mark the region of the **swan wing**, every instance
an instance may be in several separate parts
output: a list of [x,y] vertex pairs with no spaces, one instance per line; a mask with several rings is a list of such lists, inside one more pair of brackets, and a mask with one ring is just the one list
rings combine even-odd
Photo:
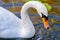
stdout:
[[21,27],[22,29],[21,19],[20,19],[17,17],[11,12],[1,7],[0,8],[0,38],[13,38],[17,37],[15,38],[20,37],[20,34],[19,34]]
[[[0,8],[0,38],[28,38],[32,37],[34,33],[30,33],[33,32],[32,29],[32,27],[28,27],[28,26],[27,22],[26,25],[22,23],[25,23],[11,12],[1,7]],[[24,21],[26,22],[25,19]],[[27,21],[29,21],[28,19]],[[31,25],[30,24],[30,26],[31,26]]]

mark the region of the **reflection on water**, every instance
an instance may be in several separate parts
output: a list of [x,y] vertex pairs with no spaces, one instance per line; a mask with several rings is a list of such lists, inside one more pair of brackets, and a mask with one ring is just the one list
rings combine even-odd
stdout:
[[[33,23],[35,27],[36,31],[36,32],[35,36],[29,39],[17,38],[6,39],[0,38],[0,40],[60,40],[60,1],[58,0],[47,0],[50,1],[46,3],[49,3],[52,7],[52,9],[49,13],[48,19],[49,17],[49,23],[51,27],[51,29],[49,30],[44,29],[42,21],[37,13],[36,15],[36,12],[34,11],[32,12],[31,10],[29,10],[33,13],[35,12],[35,14],[30,14],[28,15],[30,16]],[[11,1],[5,0],[7,1],[3,0],[5,1],[0,0],[0,6],[1,6],[15,13],[17,17],[18,15],[19,19],[20,17],[19,11],[21,10],[21,5],[22,7],[23,3],[19,3],[22,1],[19,2],[18,0],[17,2],[15,1],[17,3],[14,3],[15,5],[14,4],[15,8],[12,8],[13,5],[12,5]]]

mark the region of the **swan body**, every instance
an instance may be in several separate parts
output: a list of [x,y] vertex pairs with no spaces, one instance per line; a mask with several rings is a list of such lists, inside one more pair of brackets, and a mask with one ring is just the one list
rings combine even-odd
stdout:
[[41,11],[45,16],[48,16],[47,11],[47,10],[43,4],[39,2],[35,1],[31,1],[26,3],[25,3],[22,8],[21,11],[21,19],[20,19],[11,12],[7,10],[2,7],[0,7],[0,38],[29,38],[33,37],[35,33],[35,29],[28,15],[28,14],[27,10],[31,7],[35,8],[40,16],[42,17]]

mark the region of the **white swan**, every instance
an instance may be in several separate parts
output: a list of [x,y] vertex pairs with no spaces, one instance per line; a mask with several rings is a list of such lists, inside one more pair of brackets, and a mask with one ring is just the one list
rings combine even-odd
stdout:
[[36,9],[38,13],[43,19],[43,21],[46,29],[48,27],[47,24],[48,24],[46,20],[47,16],[48,16],[46,7],[41,3],[36,1],[31,1],[26,3],[25,3],[22,8],[21,13],[21,19],[20,19],[17,17],[11,12],[7,10],[2,7],[0,7],[0,38],[20,38],[18,37],[23,38],[28,38],[33,37],[35,33],[35,29],[28,15],[27,10],[31,7]]

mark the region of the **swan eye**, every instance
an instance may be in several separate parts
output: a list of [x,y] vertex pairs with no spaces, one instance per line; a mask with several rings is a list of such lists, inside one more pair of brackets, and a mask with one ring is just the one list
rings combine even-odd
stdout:
[[45,17],[45,22],[47,22],[47,19]]
[[47,21],[48,19],[49,18],[42,13],[40,14],[42,14],[42,18],[45,18]]

